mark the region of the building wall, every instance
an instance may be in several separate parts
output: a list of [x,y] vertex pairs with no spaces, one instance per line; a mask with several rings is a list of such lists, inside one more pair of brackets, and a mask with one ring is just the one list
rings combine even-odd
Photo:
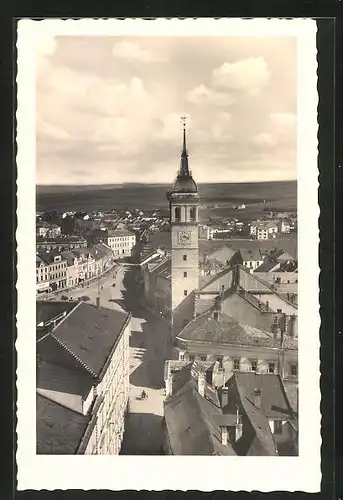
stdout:
[[296,307],[290,304],[275,294],[269,294],[254,294],[255,297],[261,302],[265,304],[268,302],[269,307],[276,312],[279,308],[284,313],[288,315],[296,315],[297,317],[298,311]]
[[195,342],[183,342],[177,341],[177,349],[179,352],[179,359],[186,361],[197,361],[209,364],[215,363],[220,358],[222,358],[223,369],[215,376],[214,383],[219,386],[234,373],[234,361],[240,359],[239,371],[251,371],[252,364],[252,360],[257,360],[257,373],[269,373],[269,363],[274,363],[274,373],[282,373],[285,378],[296,381],[298,377],[291,375],[291,364],[297,365],[298,361],[298,354],[297,350],[286,350],[283,357],[279,354],[279,350],[275,348],[240,346],[220,344],[216,345],[214,344]]
[[85,454],[119,455],[124,432],[125,416],[127,409],[129,393],[129,345],[130,323],[126,327],[117,345],[110,362],[101,382],[97,385],[96,390],[97,397],[102,399],[101,404],[97,411],[96,417],[97,421],[87,445]]
[[114,256],[118,258],[123,257],[130,257],[132,253],[132,250],[136,243],[136,236],[133,234],[125,236],[108,236],[106,239],[106,244],[113,250]]
[[[196,224],[188,224],[180,225],[176,224],[172,226],[171,234],[172,242],[172,250],[171,254],[172,262],[172,278],[171,282],[172,296],[172,310],[174,311],[187,296],[194,290],[199,288],[199,269],[198,232],[198,228]],[[179,232],[186,232],[191,234],[191,238],[189,244],[181,244],[179,240]],[[186,255],[186,260],[183,259]],[[185,278],[185,273],[187,273]]]

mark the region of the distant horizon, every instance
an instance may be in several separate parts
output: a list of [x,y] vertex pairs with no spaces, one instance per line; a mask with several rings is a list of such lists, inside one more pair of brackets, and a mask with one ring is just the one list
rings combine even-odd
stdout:
[[[155,182],[157,183],[149,182],[124,182],[120,183],[105,183],[73,184],[36,184],[36,187],[88,187],[115,186],[138,185],[151,186],[172,185],[172,182]],[[286,179],[284,180],[267,180],[262,181],[258,180],[246,181],[238,181],[234,182],[226,181],[218,182],[220,181],[202,182],[197,182],[197,185],[216,184],[257,184],[278,183],[282,183],[297,182],[297,179]]]

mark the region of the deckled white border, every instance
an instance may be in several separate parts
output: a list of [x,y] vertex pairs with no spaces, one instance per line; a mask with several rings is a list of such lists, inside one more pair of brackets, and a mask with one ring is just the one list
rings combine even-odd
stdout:
[[[255,19],[251,20],[232,19],[166,20],[48,20],[42,21],[20,20],[18,30],[18,109],[17,113],[18,127],[17,137],[18,147],[18,228],[17,233],[18,255],[18,312],[17,316],[18,338],[16,346],[18,353],[18,449],[17,453],[18,475],[18,489],[109,489],[186,490],[191,489],[207,491],[218,490],[272,491],[276,490],[316,492],[320,490],[320,448],[319,325],[318,278],[319,274],[318,253],[318,223],[319,209],[317,199],[317,105],[318,99],[316,87],[316,22],[308,19],[280,20]],[[37,38],[47,35],[220,36],[296,36],[298,40],[298,142],[299,278],[299,396],[300,430],[299,457],[187,457],[149,456],[141,457],[121,456],[115,457],[93,456],[36,456],[35,451],[35,263],[35,45]]]

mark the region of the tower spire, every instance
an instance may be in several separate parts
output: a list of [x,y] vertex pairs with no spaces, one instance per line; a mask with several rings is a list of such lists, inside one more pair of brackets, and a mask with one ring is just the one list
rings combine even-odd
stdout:
[[183,177],[189,177],[190,175],[188,163],[188,153],[186,145],[186,122],[187,118],[186,116],[182,116],[181,118],[183,127],[183,146],[181,156],[180,170],[179,175]]

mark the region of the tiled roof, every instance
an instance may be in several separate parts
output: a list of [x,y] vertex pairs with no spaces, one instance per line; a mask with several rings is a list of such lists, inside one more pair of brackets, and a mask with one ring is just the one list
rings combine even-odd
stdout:
[[298,385],[294,383],[290,383],[286,382],[288,383],[284,383],[284,388],[290,405],[295,415],[297,415],[298,411]]
[[213,312],[208,312],[194,319],[177,335],[181,340],[185,340],[205,342],[222,343],[238,345],[247,345],[252,346],[256,345],[266,347],[279,347],[279,341],[273,338],[271,334],[250,326],[241,324],[225,314],[218,312],[218,319],[214,319]]
[[37,370],[37,388],[57,392],[77,395],[85,399],[89,393],[93,385],[93,380],[90,374],[80,366],[74,369],[65,367],[45,361],[39,363]]
[[36,397],[36,430],[37,454],[75,454],[86,429],[90,417],[79,414],[47,399],[37,394]]
[[67,259],[67,265],[69,266],[73,266],[76,256],[72,251],[63,251],[62,250],[61,255],[66,261]]
[[99,376],[114,345],[121,334],[125,325],[129,318],[129,314],[118,311],[101,307],[99,309],[95,306],[81,301],[52,332],[51,335],[68,350],[72,352],[75,356],[83,362],[94,375]]
[[[51,264],[54,262],[54,258],[59,255],[61,255],[59,253],[55,251],[56,252],[41,252],[37,254],[39,258],[40,258],[47,264]],[[62,257],[58,262],[55,262],[58,264],[66,261],[66,259]]]
[[69,313],[75,306],[75,302],[69,302],[71,303],[59,301],[36,301],[36,325],[40,324],[41,322],[45,323],[51,320],[57,316],[64,312]]
[[293,412],[289,402],[279,375],[273,374],[261,374],[250,372],[238,372],[233,375],[235,378],[236,383],[242,402],[247,401],[253,404],[254,402],[254,389],[261,389],[261,409],[263,414],[268,418],[276,420],[285,420],[293,418]]
[[220,247],[220,248],[216,249],[211,252],[207,254],[207,259],[212,260],[217,260],[220,262],[230,261],[232,258],[237,252],[237,250],[235,250],[229,247],[229,245],[225,244]]
[[266,261],[257,268],[255,269],[254,273],[263,272],[268,272],[270,271],[279,265],[277,262]]
[[235,455],[231,445],[224,446],[221,442],[221,433],[219,425],[215,422],[215,416],[220,415],[222,411],[198,393],[196,383],[192,380],[182,387],[177,393],[166,400],[164,404],[164,408],[165,420],[170,444],[173,455]]

